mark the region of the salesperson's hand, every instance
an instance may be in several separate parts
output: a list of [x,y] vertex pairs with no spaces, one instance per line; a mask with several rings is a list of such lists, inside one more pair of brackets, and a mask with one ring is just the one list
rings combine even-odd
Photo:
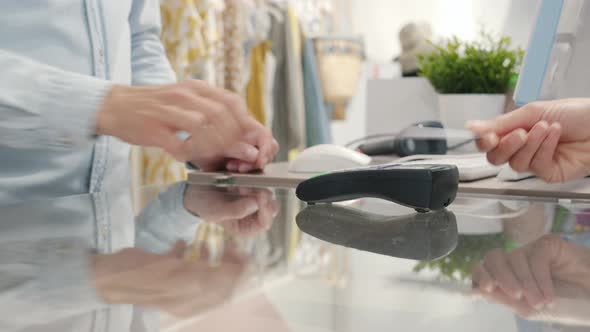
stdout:
[[556,235],[547,235],[509,253],[497,249],[487,253],[483,261],[474,268],[472,279],[474,289],[478,291],[485,297],[497,302],[503,303],[515,308],[523,315],[553,306],[557,295],[556,286],[573,285],[587,293],[590,289],[588,275],[590,264],[590,250],[562,239]]
[[[206,171],[212,171],[224,168],[244,172],[262,168],[273,159],[279,148],[271,133],[247,112],[245,104],[241,98],[231,92],[210,86],[207,82],[192,80],[169,85],[144,87],[116,86],[110,91],[97,115],[97,134],[114,136],[132,144],[162,148],[180,161],[189,161]],[[183,130],[191,136],[185,140],[176,135]]]
[[187,245],[180,241],[166,254],[155,254],[136,248],[128,248],[115,253],[93,256],[94,282],[99,296],[108,304],[133,304],[160,310],[177,317],[186,318],[193,317],[197,314],[213,310],[232,299],[237,288],[243,285],[249,276],[250,261],[232,248],[225,248],[223,255],[217,264],[211,265],[206,250],[202,250],[203,257],[189,259],[184,258]]
[[558,100],[532,103],[512,112],[489,121],[476,121],[468,124],[468,128],[482,137],[478,142],[478,146],[482,151],[487,152],[488,159],[492,164],[499,165],[509,162],[513,169],[520,172],[531,171],[541,178],[548,182],[563,182],[590,175],[590,99],[564,99]]
[[279,205],[277,201],[273,196],[273,192],[265,188],[245,188],[231,187],[225,188],[211,187],[207,187],[196,185],[188,185],[183,200],[185,208],[202,219],[206,222],[215,223],[220,225],[230,234],[243,237],[253,236],[257,234],[268,230],[272,225],[279,212]]

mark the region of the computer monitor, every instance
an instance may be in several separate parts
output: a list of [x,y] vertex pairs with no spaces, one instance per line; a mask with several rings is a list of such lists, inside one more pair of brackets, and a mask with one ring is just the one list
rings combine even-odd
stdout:
[[535,26],[529,40],[514,97],[516,105],[523,105],[534,101],[573,97],[585,97],[590,96],[590,3],[583,0],[542,0],[539,5]]

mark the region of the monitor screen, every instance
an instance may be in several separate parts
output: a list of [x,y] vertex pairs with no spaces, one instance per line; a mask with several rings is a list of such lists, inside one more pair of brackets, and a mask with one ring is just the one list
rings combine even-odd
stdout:
[[584,17],[590,17],[589,6],[584,5],[584,0],[542,0],[539,6],[535,25],[530,36],[513,101],[518,105],[523,105],[534,101],[570,97],[584,97],[590,95],[590,80],[587,75],[590,62],[590,34],[584,23]]

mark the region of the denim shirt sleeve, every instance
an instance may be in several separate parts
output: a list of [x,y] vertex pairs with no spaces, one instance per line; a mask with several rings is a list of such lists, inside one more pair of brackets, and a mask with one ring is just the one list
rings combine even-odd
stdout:
[[0,253],[0,269],[11,272],[6,274],[13,277],[0,279],[0,306],[3,311],[3,318],[0,325],[21,326],[36,324],[41,324],[89,312],[106,306],[97,293],[94,286],[91,264],[92,255],[84,240],[76,237],[66,237],[62,238],[46,239],[36,242],[21,242],[2,247]]
[[182,182],[172,186],[165,192],[159,195],[152,201],[148,205],[138,216],[136,222],[136,247],[140,248],[153,253],[164,253],[171,249],[177,240],[184,240],[187,244],[194,241],[197,229],[204,220],[190,213],[184,206],[184,192],[186,188],[186,183]]
[[166,56],[165,49],[160,39],[161,27],[161,18],[160,13],[159,0],[133,0],[133,4],[129,21],[131,30],[132,82],[133,85],[157,85],[175,83],[176,77]]
[[87,144],[93,139],[95,132],[95,119],[96,113],[105,96],[111,88],[111,84],[107,81],[88,76],[66,71],[40,63],[0,48],[0,65],[2,78],[0,80],[0,145],[16,148],[51,148],[66,149],[74,146]]

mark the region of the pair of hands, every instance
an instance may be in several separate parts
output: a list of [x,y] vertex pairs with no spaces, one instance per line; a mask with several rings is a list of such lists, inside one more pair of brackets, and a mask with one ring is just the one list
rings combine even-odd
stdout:
[[206,222],[215,223],[220,225],[230,234],[236,236],[249,237],[268,230],[272,226],[274,219],[279,214],[279,205],[274,197],[273,192],[266,188],[222,187],[207,187],[196,185],[188,185],[183,199],[185,208],[192,213],[198,216]]
[[[188,161],[206,171],[214,171],[224,169],[231,171],[248,172],[256,169],[260,169],[273,160],[278,150],[278,144],[269,130],[255,120],[248,112],[244,101],[237,95],[223,89],[212,87],[205,82],[193,80],[165,86],[139,87],[115,86],[106,97],[97,115],[97,134],[117,137],[131,144],[162,148],[179,161]],[[190,134],[189,138],[185,140],[177,136],[178,131]]]
[[556,297],[561,296],[568,298],[578,298],[583,295],[590,296],[590,250],[566,241],[555,235],[547,235],[509,253],[505,252],[500,249],[493,250],[486,255],[483,261],[474,268],[472,279],[474,289],[491,301],[510,307],[523,317],[531,317],[538,313],[553,309],[556,304]]
[[[113,254],[95,256],[93,262],[95,282],[99,294],[108,304],[136,304],[159,309],[178,317],[192,317],[196,314],[216,308],[232,299],[236,289],[243,285],[252,269],[249,260],[241,254],[233,242],[229,241],[224,245],[223,256],[212,266],[206,246],[199,249],[201,256],[188,260],[185,255],[187,250],[186,244],[179,240],[170,251],[164,254],[155,254],[136,248],[129,248]],[[278,212],[278,205],[269,189],[223,188],[193,185],[189,185],[184,192],[184,204],[187,209],[207,222],[220,224],[233,236],[252,236],[269,229]]]
[[216,308],[230,301],[238,288],[243,285],[248,272],[249,263],[247,259],[229,248],[225,250],[220,262],[213,267],[205,256],[195,260],[189,261],[183,258],[187,245],[179,241],[167,254],[153,254],[137,248],[129,248],[113,254],[97,255],[93,258],[94,279],[97,291],[104,301],[109,304],[133,304],[161,310],[177,317],[188,318]]
[[568,181],[590,175],[590,99],[565,99],[552,101],[531,103],[519,109],[489,121],[476,121],[468,124],[468,128],[480,137],[477,141],[479,149],[487,153],[488,159],[492,164],[499,165],[507,163],[516,171],[520,172],[531,171],[544,180],[551,183]]

